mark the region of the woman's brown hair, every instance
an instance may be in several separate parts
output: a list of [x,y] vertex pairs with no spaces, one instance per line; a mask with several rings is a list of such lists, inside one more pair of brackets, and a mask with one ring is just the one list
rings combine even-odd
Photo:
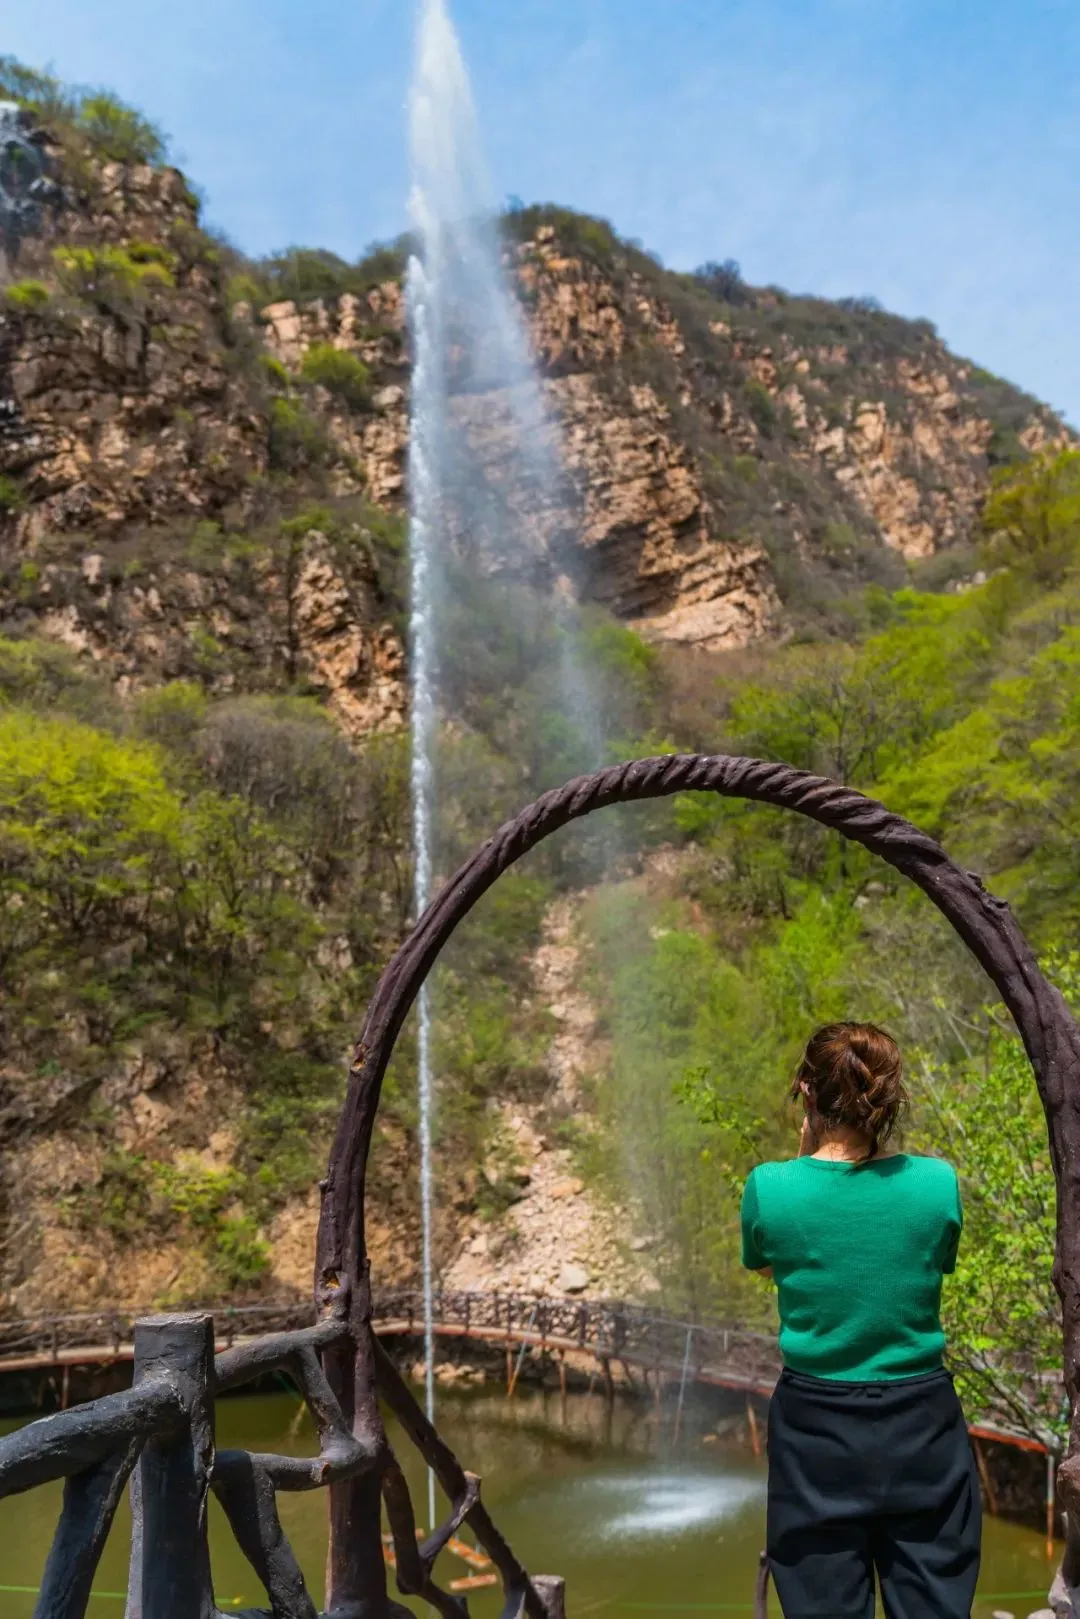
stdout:
[[795,1074],[790,1095],[796,1100],[804,1093],[810,1109],[827,1131],[844,1125],[865,1135],[869,1142],[867,1160],[874,1158],[893,1134],[909,1103],[903,1080],[901,1055],[895,1039],[874,1024],[843,1022],[823,1026],[811,1036]]

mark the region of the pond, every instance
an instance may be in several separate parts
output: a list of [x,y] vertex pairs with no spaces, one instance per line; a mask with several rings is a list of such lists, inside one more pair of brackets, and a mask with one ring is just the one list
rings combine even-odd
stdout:
[[[500,1527],[533,1573],[559,1573],[567,1578],[569,1619],[637,1619],[643,1615],[749,1615],[764,1528],[765,1466],[745,1449],[687,1427],[676,1454],[650,1408],[574,1393],[567,1397],[520,1388],[512,1402],[501,1392],[445,1392],[440,1399],[440,1428],[466,1466],[484,1477],[484,1497]],[[0,1619],[29,1619],[60,1503],[60,1485],[0,1502]],[[1031,1529],[990,1518],[986,1528],[982,1582],[972,1619],[989,1619],[996,1610],[1023,1616],[1044,1602],[1050,1570],[1042,1537]],[[315,1449],[311,1423],[294,1395],[285,1392],[221,1400],[217,1408],[220,1445],[298,1453]],[[327,1546],[325,1493],[281,1496],[283,1521],[318,1602]],[[212,1551],[219,1607],[262,1605],[265,1597],[213,1504]],[[127,1519],[119,1517],[99,1570],[90,1619],[121,1619],[126,1570]],[[418,1514],[427,1498],[424,1474],[409,1446],[391,1426],[391,1439],[408,1472]],[[494,1619],[500,1608],[495,1590],[471,1591],[470,1609],[477,1619]],[[465,1563],[446,1552],[439,1567],[443,1583],[471,1574]],[[773,1595],[769,1613],[780,1611]]]

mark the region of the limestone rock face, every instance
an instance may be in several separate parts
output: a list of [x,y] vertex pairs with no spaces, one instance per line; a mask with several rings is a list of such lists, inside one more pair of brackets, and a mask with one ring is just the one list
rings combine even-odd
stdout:
[[298,661],[311,685],[327,694],[331,710],[345,731],[354,736],[399,725],[404,719],[405,648],[387,623],[365,624],[365,595],[348,576],[325,536],[314,530],[305,537],[292,598]]
[[[405,707],[402,646],[373,581],[306,541],[298,573],[250,545],[243,561],[202,537],[199,567],[187,556],[199,524],[250,535],[275,508],[294,508],[308,486],[397,515],[406,503],[409,375],[403,288],[393,279],[335,297],[255,306],[230,294],[218,249],[199,229],[196,202],[177,170],[103,163],[78,195],[62,187],[20,246],[19,270],[48,287],[46,305],[0,305],[0,474],[18,496],[0,504],[0,614],[8,626],[37,627],[137,684],[189,672],[196,641],[218,684],[256,684],[271,667],[304,672],[351,733],[400,721]],[[539,586],[602,605],[648,638],[718,651],[782,633],[799,601],[798,572],[828,577],[861,564],[873,578],[971,538],[994,454],[1051,443],[1066,432],[1049,411],[955,359],[931,331],[912,323],[764,292],[733,308],[632,250],[544,225],[505,250],[505,272],[516,288],[543,378],[561,481],[547,508],[518,512],[526,542],[512,564]],[[490,488],[493,512],[518,497],[505,484],[511,413],[497,393],[467,393],[454,400],[455,417]],[[370,397],[349,403],[305,375],[305,358],[316,346],[352,355],[368,369]],[[488,536],[455,536],[483,553]]]
[[[107,164],[100,170],[94,202],[47,215],[48,229],[20,248],[19,271],[42,276],[54,291],[47,307],[24,313],[10,307],[0,318],[0,472],[18,480],[24,505],[10,538],[22,548],[75,527],[114,530],[129,522],[207,515],[243,497],[252,476],[266,471],[266,431],[257,400],[237,375],[231,331],[220,279],[205,259],[193,201],[182,177],[175,171]],[[98,261],[62,267],[55,252],[94,252]],[[141,256],[118,268],[101,255],[130,249]]]
[[[0,299],[0,476],[11,496],[0,504],[0,622],[7,633],[37,630],[95,662],[126,691],[176,678],[197,679],[212,692],[260,691],[303,679],[320,694],[350,736],[401,723],[406,709],[404,651],[380,589],[364,512],[401,503],[406,429],[400,289],[394,283],[326,307],[275,304],[258,320],[244,303],[232,305],[216,246],[199,230],[196,203],[176,170],[100,165],[89,190],[42,214],[38,233],[21,244],[18,269],[47,292],[28,304]],[[372,368],[375,398],[353,411],[318,386],[300,387],[272,372],[272,361],[296,368],[312,343],[329,342],[364,353]],[[356,520],[332,541],[319,531],[315,500],[310,534],[284,533],[275,518],[302,507],[315,472],[336,497],[357,499]]]
[[669,431],[670,413],[647,384],[633,388],[628,408],[615,414],[592,375],[579,374],[552,381],[549,391],[563,429],[566,462],[583,499],[575,569],[585,596],[602,604],[652,639],[674,641],[714,648],[743,644],[766,634],[779,609],[767,557],[761,547],[740,545],[721,537],[704,496],[691,457]]

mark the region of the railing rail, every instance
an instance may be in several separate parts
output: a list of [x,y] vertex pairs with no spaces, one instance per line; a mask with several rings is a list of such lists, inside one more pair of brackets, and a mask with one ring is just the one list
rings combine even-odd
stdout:
[[[440,1334],[491,1345],[503,1340],[565,1355],[571,1351],[661,1374],[678,1374],[680,1381],[716,1381],[765,1393],[780,1372],[781,1360],[776,1335],[732,1322],[690,1320],[667,1311],[616,1300],[586,1300],[492,1291],[436,1291],[435,1327]],[[133,1358],[137,1311],[103,1311],[25,1318],[0,1318],[0,1370]],[[223,1350],[263,1333],[299,1332],[316,1324],[315,1307],[309,1303],[285,1300],[230,1307],[206,1307],[213,1314],[216,1347]],[[422,1330],[424,1294],[418,1289],[395,1289],[374,1295],[371,1320],[376,1333]],[[1002,1400],[972,1410],[973,1431],[1057,1451],[1056,1441],[1030,1425],[1017,1427],[1015,1410]],[[1057,1377],[1012,1361],[1004,1368],[1018,1389],[1030,1393],[1033,1410],[1040,1385]]]
[[[700,1322],[622,1301],[599,1301],[473,1290],[436,1293],[436,1322],[482,1335],[489,1331],[519,1332],[532,1320],[531,1331],[541,1339],[575,1340],[582,1348],[593,1348],[617,1358],[634,1349],[676,1345],[681,1356],[683,1337],[691,1325],[697,1338],[724,1358],[739,1345],[775,1348],[775,1335],[730,1323]],[[6,1360],[38,1353],[47,1358],[68,1349],[113,1348],[132,1343],[135,1324],[150,1312],[134,1309],[24,1317],[0,1318],[0,1371]],[[216,1340],[225,1344],[260,1333],[296,1330],[314,1324],[316,1313],[313,1304],[301,1301],[280,1301],[233,1307],[207,1306],[206,1311],[213,1314]],[[399,1289],[375,1294],[372,1305],[372,1321],[378,1323],[403,1321],[418,1329],[423,1317],[423,1295],[418,1289]]]
[[[439,1554],[467,1519],[505,1589],[504,1619],[530,1613],[563,1619],[562,1581],[529,1577],[479,1502],[479,1479],[463,1470],[432,1429],[388,1357],[375,1345],[375,1385],[437,1476],[451,1504],[446,1522],[420,1540],[403,1474],[387,1442],[369,1446],[350,1423],[323,1370],[321,1356],[348,1337],[348,1323],[338,1318],[244,1341],[214,1356],[215,1321],[208,1313],[188,1313],[133,1320],[134,1376],[132,1388],[30,1424],[0,1442],[0,1498],[64,1478],[63,1506],[35,1609],[35,1619],[83,1619],[93,1577],[123,1489],[131,1479],[133,1524],[127,1619],[175,1619],[178,1614],[217,1619],[210,1572],[206,1511],[208,1492],[216,1494],[238,1543],[268,1591],[271,1619],[316,1619],[316,1609],[279,1520],[277,1493],[325,1487],[369,1475],[384,1497],[400,1591],[423,1599],[448,1619],[467,1617],[466,1603],[435,1585],[432,1569]],[[214,1449],[214,1397],[276,1370],[291,1377],[317,1427],[319,1454],[312,1458]],[[32,1325],[43,1330],[102,1321],[103,1317],[60,1317]],[[387,1614],[406,1616],[407,1610],[385,1598]],[[237,1315],[250,1321],[270,1312],[258,1308]],[[375,1546],[384,1587],[383,1547]]]

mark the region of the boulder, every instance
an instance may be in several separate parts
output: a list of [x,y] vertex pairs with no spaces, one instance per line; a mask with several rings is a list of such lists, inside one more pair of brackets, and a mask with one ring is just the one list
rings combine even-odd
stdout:
[[558,1287],[560,1292],[573,1295],[582,1293],[588,1288],[590,1281],[590,1275],[587,1269],[580,1264],[568,1263],[562,1267],[558,1279]]

